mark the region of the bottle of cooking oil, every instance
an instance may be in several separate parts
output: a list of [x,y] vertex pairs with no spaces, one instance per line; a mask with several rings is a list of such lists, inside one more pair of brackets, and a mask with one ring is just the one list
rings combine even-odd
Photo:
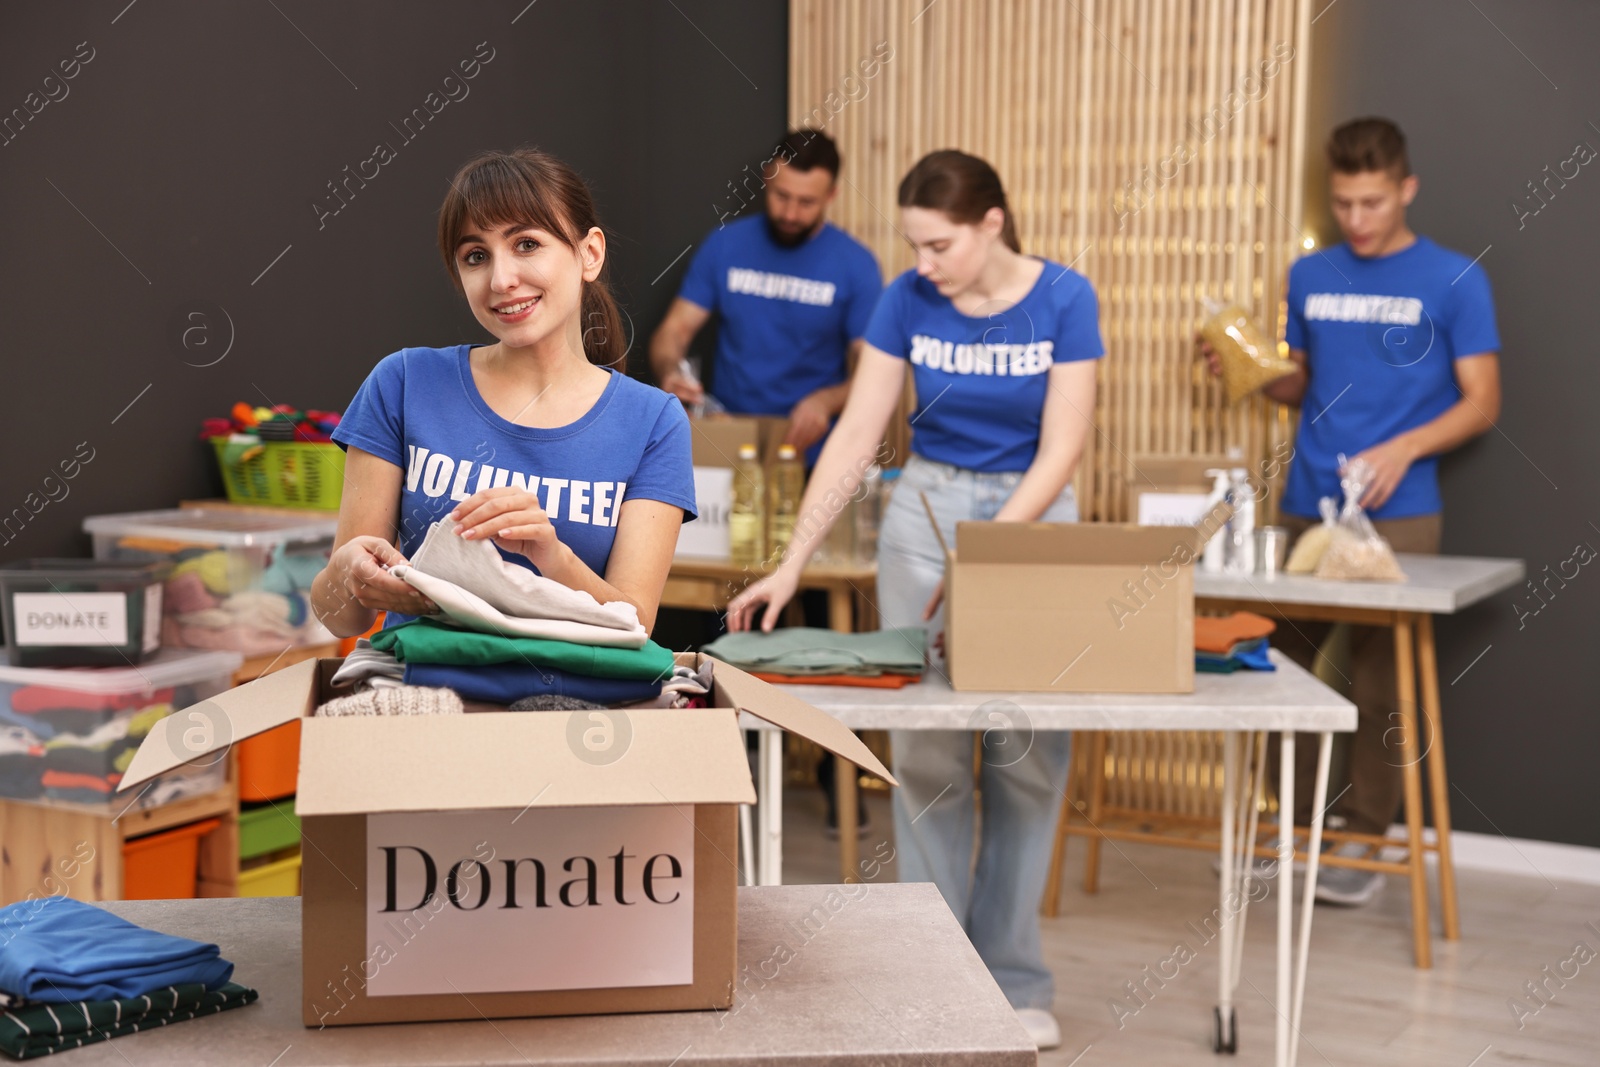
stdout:
[[805,474],[803,465],[794,446],[785,443],[778,448],[770,495],[769,520],[769,549],[773,564],[780,562],[793,536],[804,488]]
[[733,478],[733,501],[730,513],[730,559],[734,565],[744,567],[758,567],[764,557],[764,479],[756,445],[748,443],[740,446]]

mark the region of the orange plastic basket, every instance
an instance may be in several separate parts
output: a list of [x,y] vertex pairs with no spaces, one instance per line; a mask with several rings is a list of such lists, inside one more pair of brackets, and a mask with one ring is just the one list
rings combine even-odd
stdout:
[[296,720],[238,742],[239,795],[242,801],[253,802],[282,799],[297,793],[298,766],[301,732],[301,723]]
[[201,837],[220,827],[221,819],[212,818],[126,841],[123,846],[123,900],[193,899],[197,893],[199,842]]

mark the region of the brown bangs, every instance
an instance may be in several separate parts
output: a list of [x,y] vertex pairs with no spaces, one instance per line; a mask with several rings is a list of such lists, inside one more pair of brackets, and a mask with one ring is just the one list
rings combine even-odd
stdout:
[[535,227],[556,236],[571,247],[576,245],[570,222],[544,192],[560,187],[554,175],[543,173],[542,159],[530,152],[509,153],[495,151],[482,153],[462,166],[452,180],[440,210],[438,236],[440,253],[455,285],[461,287],[455,260],[456,248],[466,233],[487,232],[512,226],[520,228]]

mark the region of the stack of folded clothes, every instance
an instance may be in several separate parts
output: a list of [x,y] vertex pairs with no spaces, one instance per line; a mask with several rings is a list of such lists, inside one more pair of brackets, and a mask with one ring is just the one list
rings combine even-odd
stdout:
[[[687,699],[709,693],[709,682],[687,668],[676,668],[672,652],[650,641],[633,605],[623,602],[606,603],[505,560],[489,541],[463,541],[446,522],[433,525],[408,565],[396,566],[392,571],[438,604],[441,614],[384,628],[358,647],[332,679],[335,688],[351,687],[356,694],[397,687],[452,691],[464,701],[508,706],[529,698],[557,698],[570,704],[616,706],[658,701],[668,692]],[[379,710],[373,699],[374,714],[454,712],[447,700],[417,695],[406,699],[414,711]],[[385,698],[397,708],[399,698]]]
[[1272,671],[1276,669],[1269,657],[1267,637],[1277,628],[1272,620],[1249,612],[1236,612],[1228,616],[1212,617],[1196,617],[1195,623],[1196,670],[1205,673],[1232,673],[1241,669]]
[[28,799],[39,797],[81,803],[108,802],[137,748],[154,723],[172,712],[173,689],[167,688],[147,694],[104,694],[29,684],[13,688],[0,706],[0,796]]
[[33,1058],[249,1004],[258,998],[256,991],[231,982],[233,964],[221,958],[218,946],[145,929],[92,905],[60,896],[23,901],[0,909],[0,1050],[18,1059]]
[[919,680],[925,664],[926,629],[917,627],[853,633],[794,626],[765,633],[754,631],[725,634],[705,646],[704,652],[767,681],[886,688],[898,688]]

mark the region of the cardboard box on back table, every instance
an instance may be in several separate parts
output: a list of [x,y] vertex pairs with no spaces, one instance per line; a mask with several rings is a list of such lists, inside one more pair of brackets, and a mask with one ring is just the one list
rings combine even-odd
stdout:
[[732,502],[733,470],[741,444],[756,443],[768,486],[779,447],[787,433],[787,418],[768,416],[715,416],[691,420],[692,448],[698,519],[682,528],[675,552],[678,557],[726,560],[730,553],[728,514]]
[[1194,613],[1193,564],[1208,535],[1226,521],[1231,509],[1222,504],[1195,526],[1143,526],[1108,523],[957,523],[955,551],[946,550],[946,643],[951,685],[958,690],[1129,693],[1186,693],[1194,689]]
[[[756,800],[737,713],[742,710],[802,736],[892,783],[890,774],[853,734],[830,716],[724,663],[715,664],[713,708],[339,718],[315,717],[339,661],[308,659],[160,720],[140,747],[121,784],[127,790],[185,762],[215,758],[233,742],[299,718],[302,722],[297,808],[303,831],[303,1021],[308,1026],[427,1020],[728,1008],[736,981],[736,806]],[[677,662],[696,667],[702,656],[685,652]]]

